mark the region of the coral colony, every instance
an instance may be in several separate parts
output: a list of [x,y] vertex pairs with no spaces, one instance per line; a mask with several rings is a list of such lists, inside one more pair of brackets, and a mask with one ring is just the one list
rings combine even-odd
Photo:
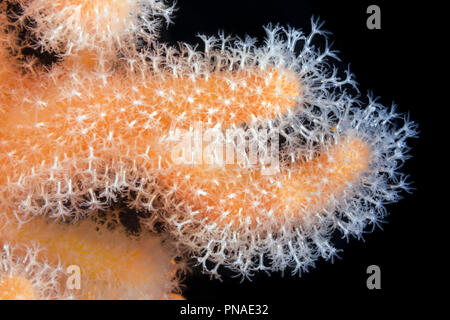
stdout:
[[[187,43],[171,46],[158,41],[158,30],[170,22],[174,7],[157,0],[10,0],[0,2],[0,299],[181,299],[180,277],[192,261],[213,277],[221,277],[225,268],[246,279],[261,271],[302,273],[310,269],[319,257],[329,261],[338,253],[331,240],[332,234],[339,230],[344,238],[356,237],[380,223],[387,214],[385,205],[398,200],[402,190],[409,190],[407,179],[398,171],[407,157],[406,139],[416,135],[416,125],[372,98],[358,99],[356,84],[350,72],[339,72],[331,63],[337,58],[326,42],[326,34],[313,19],[311,33],[278,26],[267,26],[263,45],[257,46],[254,38],[239,39],[220,33],[216,36],[202,36],[202,51]],[[45,64],[35,56],[25,52],[31,49],[58,57],[53,64]],[[132,231],[123,216],[131,217],[136,223]]]

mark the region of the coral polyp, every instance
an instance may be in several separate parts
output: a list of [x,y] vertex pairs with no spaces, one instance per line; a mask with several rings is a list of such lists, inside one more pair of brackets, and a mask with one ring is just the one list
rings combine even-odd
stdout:
[[63,51],[67,53],[89,50],[95,51],[99,54],[107,55],[114,54],[119,50],[136,46],[136,41],[142,38],[149,40],[155,40],[163,21],[170,22],[170,17],[173,11],[173,7],[168,7],[160,0],[107,0],[103,1],[85,0],[52,1],[48,0],[20,0],[18,1],[9,1],[10,4],[20,6],[20,12],[18,16],[12,16],[16,24],[25,27],[31,31],[39,41],[39,45],[43,45],[47,51]]
[[45,255],[45,250],[33,243],[28,246],[24,245],[15,245],[4,241],[0,254],[1,261],[0,268],[0,300],[27,300],[50,299],[73,299],[71,292],[65,288],[64,283],[66,276],[66,272],[57,261],[49,262]]
[[[186,261],[194,259],[209,276],[222,277],[222,266],[245,278],[250,278],[258,271],[275,272],[288,270],[294,274],[308,271],[319,258],[332,259],[338,251],[330,237],[338,230],[346,237],[361,237],[367,226],[379,224],[387,214],[385,205],[399,199],[402,191],[409,191],[409,182],[399,170],[408,156],[407,139],[417,135],[416,124],[371,97],[359,97],[355,80],[350,71],[340,72],[333,65],[337,54],[328,46],[327,35],[318,21],[311,19],[311,33],[268,24],[263,46],[250,36],[243,39],[223,35],[201,37],[204,50],[185,43],[173,46],[159,42],[158,33],[164,21],[169,24],[174,8],[158,0],[86,1],[11,0],[0,4],[0,161],[0,244],[4,245],[0,266],[0,297],[42,299],[162,299],[179,298],[179,273],[186,271]],[[75,265],[81,269],[81,289],[73,291],[65,287],[66,266]],[[38,60],[23,53],[26,46],[56,55],[54,64],[44,66]],[[112,208],[127,207],[136,225],[133,233],[124,226],[123,215]],[[26,263],[33,263],[37,269],[31,272]],[[37,244],[42,252],[30,248]]]

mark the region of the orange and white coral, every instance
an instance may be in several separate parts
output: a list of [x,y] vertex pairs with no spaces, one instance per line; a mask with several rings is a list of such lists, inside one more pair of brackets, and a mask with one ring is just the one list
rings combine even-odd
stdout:
[[0,300],[26,300],[49,299],[72,299],[73,297],[70,291],[63,285],[66,275],[65,271],[59,263],[54,264],[49,263],[45,255],[45,250],[41,249],[34,242],[30,246],[22,245],[15,245],[4,241],[0,253]]
[[[397,199],[400,191],[409,187],[398,169],[406,158],[406,139],[416,134],[414,123],[405,120],[403,126],[395,125],[400,116],[371,99],[365,108],[359,108],[360,99],[347,93],[347,88],[356,86],[351,73],[341,77],[328,64],[336,55],[328,46],[323,52],[313,46],[313,40],[325,34],[315,21],[310,36],[294,29],[268,26],[264,47],[256,47],[254,39],[232,39],[221,34],[217,37],[201,36],[205,49],[199,52],[186,43],[173,48],[156,40],[160,16],[169,21],[173,8],[163,6],[161,1],[31,1],[11,1],[22,9],[13,17],[5,3],[1,8],[0,58],[6,62],[0,65],[0,209],[3,215],[1,241],[24,243],[36,241],[47,249],[46,255],[69,264],[78,264],[88,274],[81,298],[165,298],[177,289],[174,273],[184,265],[170,264],[175,254],[185,257],[194,256],[206,272],[219,277],[219,267],[225,266],[248,278],[257,270],[276,271],[292,268],[293,273],[309,270],[317,258],[331,259],[337,252],[330,240],[330,233],[337,228],[347,236],[360,236],[367,224],[377,224],[386,215],[385,204]],[[241,161],[209,163],[210,154],[188,150],[192,161],[180,162],[172,157],[180,142],[172,134],[178,130],[191,136],[196,123],[215,133],[206,143],[207,147],[226,144]],[[151,231],[162,225],[164,246],[156,235],[143,233],[132,240],[121,230],[97,230],[92,218],[119,202],[136,211],[140,225]],[[19,43],[58,53],[60,60],[48,69],[23,56]],[[34,21],[29,31],[36,37],[28,43],[15,39],[28,18]],[[277,164],[272,174],[265,174],[266,161],[251,161],[251,150]],[[20,280],[14,280],[14,286],[26,288]],[[231,138],[221,134],[231,131]]]
[[[46,250],[40,251],[28,250],[24,253],[18,252],[14,254],[5,251],[5,256],[15,264],[10,263],[4,272],[0,272],[1,279],[5,281],[11,278],[11,273],[16,278],[32,280],[34,276],[46,277],[48,272],[44,268],[49,268],[53,265],[55,269],[54,274],[59,273],[51,283],[58,287],[53,296],[46,296],[36,293],[34,298],[65,298],[69,293],[71,298],[78,299],[169,299],[171,295],[179,291],[176,275],[179,266],[174,261],[174,251],[162,243],[159,237],[147,235],[136,238],[127,237],[121,229],[96,231],[97,224],[90,220],[74,225],[51,223],[36,218],[32,223],[28,223],[20,228],[10,228],[2,233],[0,239],[12,247],[37,244]],[[66,289],[66,282],[70,279],[67,269],[71,264],[80,269],[80,286],[71,291]],[[32,292],[43,287],[39,281],[35,283]],[[23,262],[32,258],[33,267],[23,265]],[[22,269],[32,271],[32,275],[22,275]],[[34,268],[43,268],[43,271],[34,271]]]

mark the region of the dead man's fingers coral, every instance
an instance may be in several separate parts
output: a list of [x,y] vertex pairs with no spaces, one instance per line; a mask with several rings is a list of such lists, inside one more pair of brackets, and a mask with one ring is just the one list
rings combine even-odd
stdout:
[[[172,282],[167,277],[169,256],[155,252],[162,260],[152,277],[146,267],[153,269],[147,252],[159,247],[158,239],[143,237],[137,243],[117,232],[97,232],[90,219],[120,202],[135,210],[142,225],[154,232],[159,225],[180,256],[194,257],[210,275],[220,276],[220,267],[225,266],[247,278],[257,271],[283,271],[289,267],[294,273],[307,271],[319,257],[332,260],[337,251],[330,239],[333,230],[339,230],[346,236],[360,237],[368,223],[375,225],[386,215],[385,204],[398,199],[401,191],[409,188],[399,169],[407,157],[406,139],[416,135],[416,125],[397,114],[370,97],[364,100],[349,93],[358,88],[349,70],[341,75],[331,65],[337,54],[326,45],[321,51],[314,43],[326,34],[313,19],[311,34],[278,26],[267,26],[264,45],[258,46],[253,38],[237,39],[220,34],[216,37],[200,36],[204,43],[203,52],[185,43],[175,47],[157,42],[157,32],[162,18],[169,22],[173,9],[159,1],[35,1],[12,1],[22,8],[13,16],[2,5],[1,58],[12,63],[0,67],[0,98],[0,209],[7,222],[0,225],[5,231],[2,241],[24,243],[34,240],[46,247],[49,258],[61,257],[65,264],[78,260],[91,276],[87,288],[106,280],[100,273],[120,255],[155,291],[144,293],[134,277],[128,278],[119,265],[112,270],[117,288],[132,287],[143,297],[152,298],[170,294]],[[26,19],[32,19],[33,40],[26,44],[54,52],[60,60],[46,69],[25,61],[12,40]],[[96,290],[85,291],[95,298],[107,297],[97,285]],[[197,125],[212,135],[206,137],[195,132]],[[161,281],[167,287],[163,290],[151,281]],[[49,235],[61,237],[56,245]],[[90,232],[79,231],[89,225]],[[200,151],[191,147],[200,143]]]
[[[3,258],[9,263],[0,270],[0,283],[3,281],[5,287],[13,283],[17,290],[21,289],[28,295],[22,298],[41,299],[45,298],[60,299],[70,297],[74,299],[171,299],[179,290],[179,285],[176,273],[181,267],[174,262],[175,254],[167,245],[163,245],[159,237],[147,235],[132,239],[126,236],[124,231],[118,227],[114,230],[109,230],[105,227],[100,231],[96,231],[100,225],[91,220],[87,220],[75,225],[55,223],[50,223],[38,218],[18,229],[10,228],[0,234],[0,241],[8,246],[4,248],[30,248],[23,252],[15,249],[15,254],[5,251]],[[52,295],[48,292],[43,296],[40,290],[41,285],[35,277],[39,276],[44,278],[48,277],[44,271],[37,273],[39,267],[55,274],[56,280],[51,283]],[[74,275],[79,282],[73,290],[67,290],[67,283],[70,279],[70,266],[75,266],[79,273]],[[32,267],[19,266],[21,260],[31,259],[30,254],[34,254]],[[44,249],[40,251],[29,249],[37,245]],[[57,275],[51,268],[59,270]]]
[[66,280],[66,271],[61,265],[49,263],[45,255],[45,249],[41,248],[35,243],[31,243],[27,246],[22,244],[20,245],[7,242],[2,242],[2,246],[0,250],[0,300],[31,300],[54,299],[73,299],[74,297],[64,284],[64,280]]
[[174,7],[168,6],[161,0],[68,0],[61,1],[42,0],[14,0],[6,1],[9,5],[18,7],[19,17],[11,22],[16,25],[24,27],[31,31],[37,42],[31,44],[47,51],[62,54],[70,54],[85,50],[92,50],[111,59],[119,50],[123,53],[137,45],[138,39],[143,38],[150,41],[155,40],[162,25],[163,21],[170,23]]

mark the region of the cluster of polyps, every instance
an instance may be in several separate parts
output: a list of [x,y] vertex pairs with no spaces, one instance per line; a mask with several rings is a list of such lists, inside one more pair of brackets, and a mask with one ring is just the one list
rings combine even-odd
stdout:
[[[227,267],[248,278],[257,270],[304,272],[319,258],[331,259],[337,252],[330,240],[332,231],[339,229],[346,236],[360,237],[367,224],[377,225],[386,214],[385,204],[397,200],[401,190],[408,190],[408,184],[398,169],[407,157],[406,139],[416,134],[415,125],[370,98],[364,108],[358,97],[349,94],[356,85],[349,71],[342,77],[330,64],[336,55],[327,45],[322,51],[313,44],[325,34],[314,20],[310,35],[295,29],[267,26],[265,44],[259,48],[253,38],[236,39],[220,34],[216,37],[201,36],[205,50],[199,51],[184,42],[176,48],[157,42],[157,31],[163,19],[169,22],[173,7],[165,7],[160,0],[89,1],[12,0],[0,3],[0,100],[0,241],[9,246],[37,244],[46,249],[38,261],[59,261],[63,265],[78,264],[86,276],[74,298],[166,298],[178,289],[175,274],[184,264],[174,262],[173,257],[196,258],[206,272],[219,277],[219,266]],[[180,162],[172,157],[179,141],[173,138],[173,127],[189,134],[195,123],[215,132],[244,132],[244,140],[232,137],[227,145],[238,159],[250,159],[253,145],[258,154],[269,154],[279,164],[268,175],[265,171],[267,163],[255,161],[248,165],[232,161],[219,165],[205,161]],[[0,268],[1,284],[12,288],[33,290],[33,275],[24,272],[6,273]],[[114,209],[119,203],[134,210],[140,233],[131,236],[119,226],[122,220]],[[54,53],[60,58],[51,66],[44,67],[36,58],[22,53],[30,47]],[[9,251],[5,251],[1,261],[11,260]],[[29,293],[30,297],[42,297],[37,293]]]

